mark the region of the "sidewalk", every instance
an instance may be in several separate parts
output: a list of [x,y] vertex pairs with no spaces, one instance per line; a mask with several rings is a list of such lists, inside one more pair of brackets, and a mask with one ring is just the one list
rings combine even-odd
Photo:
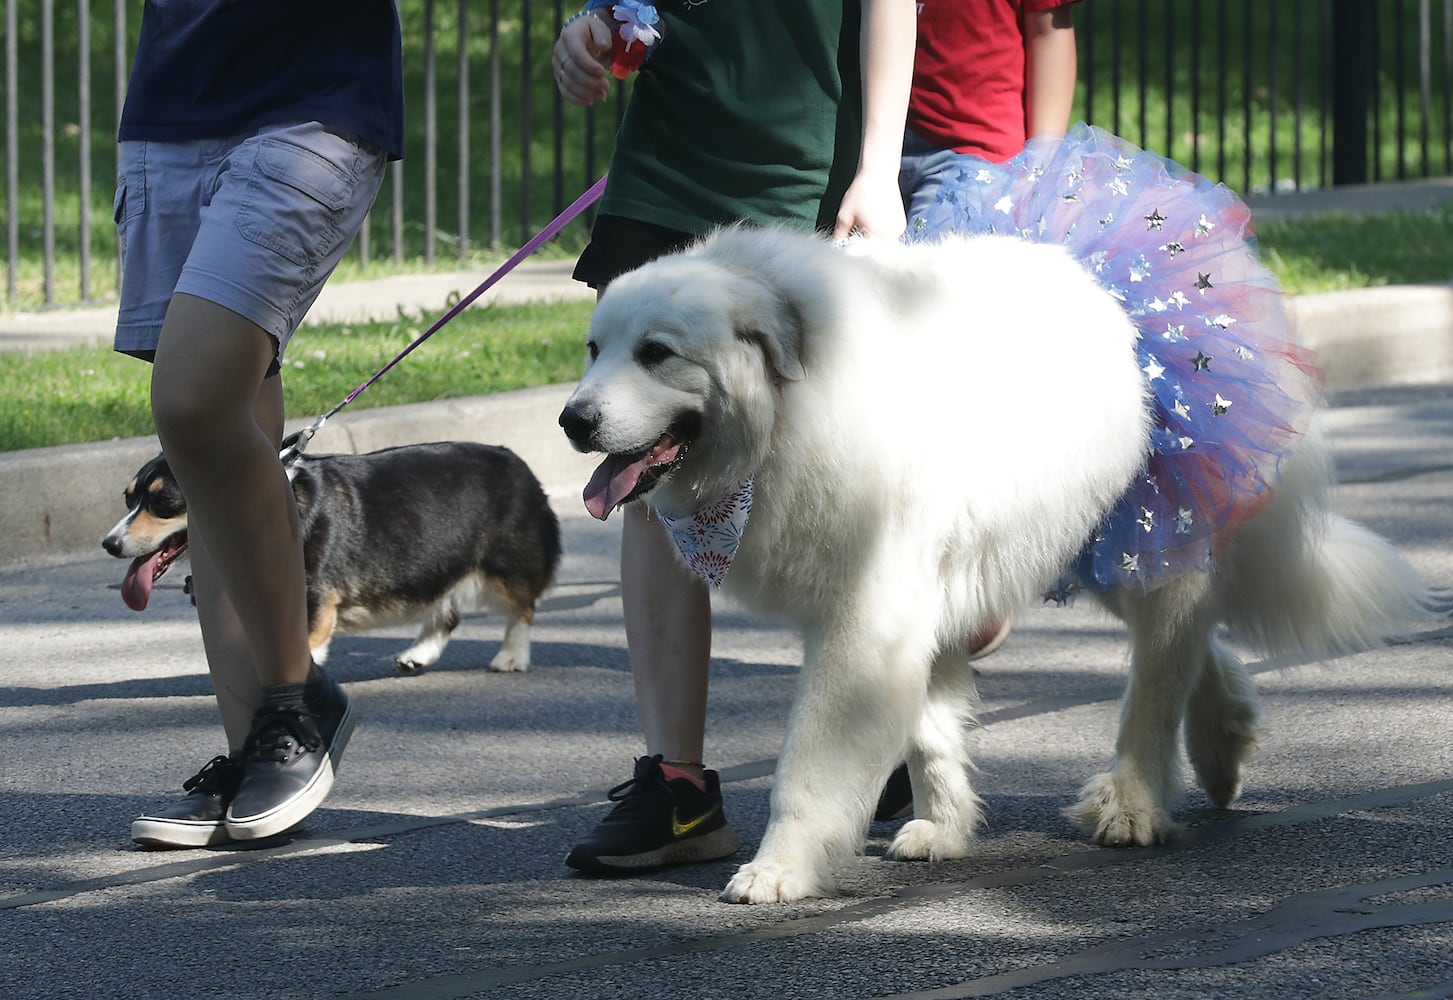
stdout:
[[[443,314],[453,302],[475,290],[489,275],[489,271],[457,271],[392,276],[375,280],[327,283],[308,315],[306,323],[384,321],[395,318],[401,309],[431,319]],[[109,342],[116,328],[116,305],[82,309],[12,313],[0,313],[0,350],[55,348],[102,341]],[[593,299],[594,290],[570,278],[573,261],[526,260],[475,301],[475,306],[564,299]]]

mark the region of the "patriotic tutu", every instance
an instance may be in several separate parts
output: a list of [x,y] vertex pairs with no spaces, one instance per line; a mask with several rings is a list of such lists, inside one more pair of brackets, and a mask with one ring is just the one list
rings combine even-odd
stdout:
[[909,223],[909,241],[923,241],[950,233],[997,233],[1064,245],[1123,307],[1138,330],[1137,354],[1153,401],[1153,434],[1147,466],[1095,534],[1056,596],[1063,600],[1077,585],[1101,590],[1120,585],[1143,591],[1185,572],[1211,570],[1215,554],[1240,524],[1257,511],[1280,480],[1280,466],[1305,431],[1322,394],[1321,373],[1306,350],[1289,341],[1284,300],[1276,280],[1258,259],[1247,206],[1229,189],[1101,130],[1081,123],[1066,136],[1032,140],[1021,154],[999,165],[966,155],[947,175],[934,207]]

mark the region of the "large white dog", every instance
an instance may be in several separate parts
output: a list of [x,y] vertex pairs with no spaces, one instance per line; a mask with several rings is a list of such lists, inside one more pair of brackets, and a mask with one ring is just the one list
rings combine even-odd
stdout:
[[[750,517],[724,587],[751,609],[793,620],[804,632],[806,654],[772,793],[771,818],[758,854],[735,873],[722,898],[733,902],[784,901],[831,892],[832,864],[860,850],[873,802],[895,763],[908,760],[916,817],[899,830],[888,853],[898,859],[964,857],[980,818],[964,735],[976,700],[962,638],[1042,598],[1145,463],[1150,432],[1144,374],[1137,367],[1134,330],[1121,309],[1062,249],[1004,237],[961,238],[930,246],[871,245],[850,253],[817,238],[772,230],[732,229],[617,279],[597,306],[588,339],[588,366],[560,421],[577,449],[608,454],[586,495],[596,517],[637,498],[669,517],[685,516],[755,481]],[[1068,813],[1104,845],[1151,844],[1172,834],[1181,726],[1197,779],[1218,805],[1238,796],[1244,761],[1256,742],[1257,700],[1246,672],[1215,633],[1221,623],[1269,654],[1306,658],[1373,644],[1422,614],[1428,595],[1409,566],[1378,536],[1327,511],[1329,459],[1309,435],[1275,496],[1217,559],[1215,574],[1191,573],[1143,596],[1111,591],[1104,602],[1130,626],[1131,676],[1112,768],[1090,780]]]

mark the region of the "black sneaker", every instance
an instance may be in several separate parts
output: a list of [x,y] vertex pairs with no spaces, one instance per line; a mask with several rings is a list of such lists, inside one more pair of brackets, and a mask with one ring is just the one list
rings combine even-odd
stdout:
[[706,787],[703,791],[687,778],[667,779],[661,768],[662,756],[637,758],[633,778],[611,790],[607,798],[618,803],[585,840],[574,846],[565,859],[566,865],[582,872],[605,875],[631,874],[670,865],[703,862],[729,857],[739,849],[738,837],[725,819],[718,774],[710,769],[704,772]]
[[154,848],[189,848],[215,846],[232,842],[223,820],[242,777],[242,768],[231,756],[217,755],[183,784],[183,790],[188,793],[183,799],[167,809],[137,818],[131,825],[131,839],[138,844]]
[[906,764],[900,764],[890,775],[881,794],[873,816],[874,821],[888,821],[900,819],[910,815],[913,810],[912,790],[908,770]]
[[283,833],[298,825],[320,805],[329,792],[354,722],[350,701],[342,688],[324,674],[307,685],[304,710],[264,706],[257,711],[242,753],[243,776],[225,816],[226,833],[236,840],[260,839]]

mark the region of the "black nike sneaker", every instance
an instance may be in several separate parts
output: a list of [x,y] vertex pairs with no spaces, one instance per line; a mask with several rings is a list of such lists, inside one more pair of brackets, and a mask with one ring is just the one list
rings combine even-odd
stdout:
[[570,868],[596,875],[628,875],[667,866],[712,861],[733,855],[739,848],[738,836],[725,819],[718,774],[710,769],[704,772],[706,787],[704,791],[687,778],[667,778],[662,769],[662,755],[636,759],[633,778],[612,789],[607,798],[618,803],[585,840],[574,846],[564,861]]

